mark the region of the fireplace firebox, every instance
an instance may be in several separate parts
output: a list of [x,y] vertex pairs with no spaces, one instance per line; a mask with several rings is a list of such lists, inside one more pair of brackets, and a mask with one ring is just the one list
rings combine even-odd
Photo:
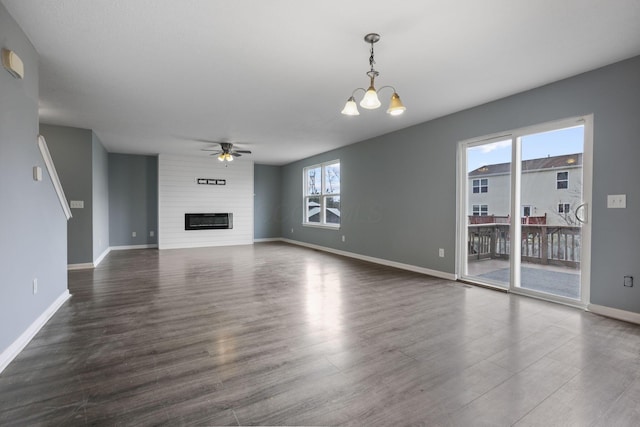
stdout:
[[233,217],[232,213],[185,213],[185,230],[221,229],[233,229]]

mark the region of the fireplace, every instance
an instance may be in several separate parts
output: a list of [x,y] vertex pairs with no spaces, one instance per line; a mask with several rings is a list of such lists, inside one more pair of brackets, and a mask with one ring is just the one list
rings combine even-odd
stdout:
[[232,213],[185,213],[185,230],[221,229],[233,229],[233,217]]

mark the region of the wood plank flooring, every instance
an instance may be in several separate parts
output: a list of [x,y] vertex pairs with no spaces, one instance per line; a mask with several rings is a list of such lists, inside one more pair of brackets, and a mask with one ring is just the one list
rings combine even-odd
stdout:
[[136,250],[111,252],[96,270],[69,271],[69,286],[72,297],[0,376],[0,425],[403,425],[414,424],[452,426],[485,425],[513,425],[640,426],[640,327],[575,309],[358,261],[283,243],[262,243],[248,246],[176,250]]

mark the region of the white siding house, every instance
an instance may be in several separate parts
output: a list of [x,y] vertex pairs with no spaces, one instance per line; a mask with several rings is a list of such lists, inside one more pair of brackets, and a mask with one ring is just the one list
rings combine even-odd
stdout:
[[[582,153],[522,161],[522,166],[520,215],[524,218],[546,216],[546,223],[552,225],[578,225],[574,214],[581,203],[582,185]],[[505,217],[509,216],[510,188],[510,162],[483,166],[468,173],[468,215],[494,215],[498,217]]]

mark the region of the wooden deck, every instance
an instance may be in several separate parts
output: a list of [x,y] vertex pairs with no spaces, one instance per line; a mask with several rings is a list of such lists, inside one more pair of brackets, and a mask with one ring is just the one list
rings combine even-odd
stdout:
[[[527,289],[563,297],[579,300],[581,291],[579,270],[570,267],[555,265],[545,265],[538,263],[522,263],[521,270],[521,282],[520,287]],[[498,282],[508,288],[510,264],[508,259],[493,259],[487,258],[485,259],[468,261],[468,275],[473,276],[481,281],[487,279]]]

